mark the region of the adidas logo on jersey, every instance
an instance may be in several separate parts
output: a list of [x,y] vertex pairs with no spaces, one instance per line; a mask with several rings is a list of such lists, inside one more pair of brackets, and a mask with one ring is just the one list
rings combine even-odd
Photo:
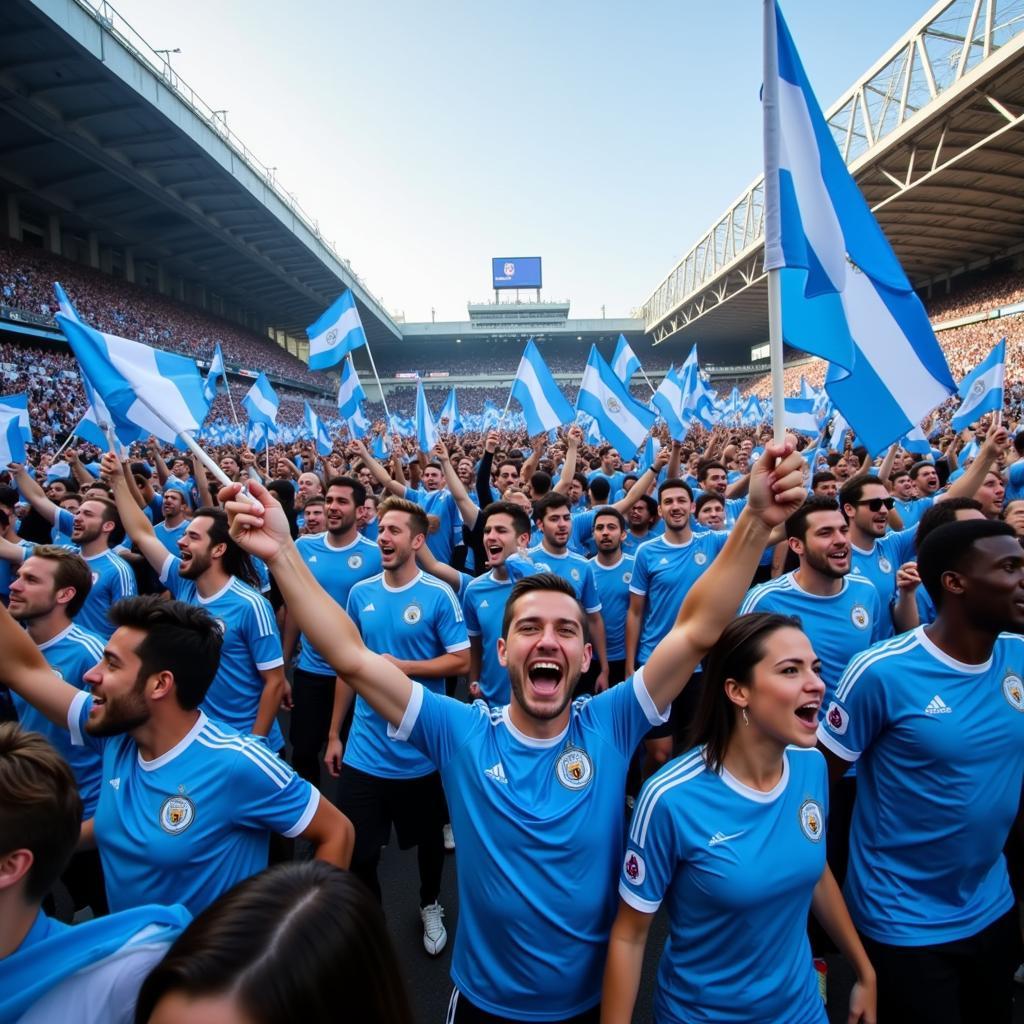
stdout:
[[728,835],[725,835],[719,831],[714,834],[708,841],[708,846],[712,847],[740,837],[745,833],[743,831]]
[[108,780],[110,784],[115,790],[119,790],[120,782],[120,777],[116,777]]
[[933,715],[936,714],[950,714],[952,710],[942,699],[939,695],[935,695],[925,708],[925,713]]
[[665,557],[663,556],[660,560],[658,564],[661,565],[667,565],[669,564],[669,560]]
[[372,601],[366,605],[362,610],[364,612],[371,612],[376,610],[374,605]]
[[317,562],[317,557],[314,553],[309,559],[307,563],[312,564]]
[[486,769],[484,774],[497,782],[508,785],[508,779],[505,773],[502,763],[498,762],[493,767]]
[[487,608],[489,607],[489,603],[485,598],[481,603],[480,607],[483,608]]

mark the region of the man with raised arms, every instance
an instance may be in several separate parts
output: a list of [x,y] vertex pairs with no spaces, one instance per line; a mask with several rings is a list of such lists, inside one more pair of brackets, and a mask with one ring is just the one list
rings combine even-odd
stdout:
[[390,724],[389,735],[418,747],[441,771],[460,848],[460,917],[451,972],[456,985],[448,1017],[455,1024],[485,1021],[597,1022],[604,956],[615,907],[615,880],[622,853],[625,778],[631,754],[650,725],[662,721],[673,699],[735,612],[771,532],[803,499],[801,464],[790,439],[785,446],[771,445],[753,471],[748,509],[741,515],[722,554],[693,588],[672,629],[632,679],[596,697],[572,702],[573,687],[592,659],[585,615],[570,584],[546,572],[519,580],[508,599],[498,653],[510,676],[513,699],[504,709],[459,703],[410,680],[395,664],[367,649],[350,619],[323,595],[291,540],[284,512],[263,487],[250,485],[257,505],[237,500],[238,485],[221,491],[237,541],[252,553],[267,560],[300,627],[333,668]]

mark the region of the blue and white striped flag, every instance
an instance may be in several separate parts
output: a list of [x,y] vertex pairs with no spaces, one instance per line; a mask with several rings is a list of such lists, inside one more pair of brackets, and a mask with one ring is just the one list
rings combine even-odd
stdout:
[[917,426],[902,439],[901,446],[908,452],[925,456],[931,456],[931,445],[920,426]]
[[593,446],[600,446],[604,441],[598,421],[592,417],[589,416],[584,435],[587,443]]
[[218,380],[224,380],[226,387],[227,383],[224,360],[220,344],[216,343],[215,350],[204,384],[204,396],[208,404],[212,404],[216,396]]
[[597,349],[596,345],[592,345],[587,365],[584,371],[576,403],[576,410],[588,413],[597,421],[604,439],[618,449],[624,457],[630,458],[637,452],[657,418],[654,412],[631,396],[626,385],[616,377]]
[[120,438],[122,428],[136,428],[143,437],[152,434],[164,442],[175,443],[179,434],[198,431],[208,411],[201,376],[194,360],[94,329],[80,320],[60,286],[55,284],[60,311],[56,319],[79,363],[84,378],[96,396],[87,394],[98,415],[108,410]]
[[956,388],[922,305],[848,171],[812,91],[776,1],[764,0],[765,270],[780,270],[783,335],[788,344],[833,363],[825,390],[869,450],[878,452],[913,428]]
[[742,426],[749,427],[756,426],[763,422],[764,416],[764,412],[756,395],[750,395],[747,400],[741,413],[740,420]]
[[951,425],[955,430],[960,431],[974,423],[985,413],[1001,411],[1004,403],[1005,349],[1005,338],[997,343],[981,363],[963,379],[958,390],[962,403],[952,418]]
[[638,465],[638,472],[642,474],[649,468],[653,468],[654,462],[657,455],[661,448],[660,442],[652,435],[649,435],[642,451]]
[[333,445],[328,430],[307,401],[304,404],[305,425],[307,434],[314,442],[318,453],[322,455],[330,454],[333,449]]
[[670,435],[673,439],[681,442],[685,439],[687,428],[682,414],[683,398],[682,386],[677,373],[671,366],[652,397],[651,402],[668,427]]
[[836,411],[831,423],[831,434],[828,446],[830,450],[840,451],[843,450],[846,432],[848,431],[849,427],[841,412]]
[[619,380],[628,385],[633,375],[641,366],[640,362],[623,334],[620,334],[611,364],[612,371]]
[[246,442],[249,449],[255,452],[261,450],[276,440],[277,433],[273,424],[260,419],[260,421],[252,421],[248,422]]
[[373,457],[379,460],[385,460],[388,456],[387,447],[383,434],[376,434],[372,439],[369,450]]
[[27,410],[27,395],[13,395],[0,399],[0,467],[4,467],[11,462],[25,463],[27,454],[25,441],[31,441],[31,431],[26,439],[22,418],[23,408],[20,400],[26,399],[23,409]]
[[355,302],[353,291],[349,288],[306,330],[309,341],[309,367],[313,370],[324,370],[334,366],[351,352],[367,343],[366,337]]
[[351,358],[345,358],[341,374],[337,403],[340,416],[346,420],[352,417],[366,397],[365,392],[361,385]]
[[416,411],[416,436],[421,451],[429,454],[438,440],[438,431],[426,399],[422,380],[417,380]]
[[12,414],[16,415],[19,429],[24,443],[32,443],[33,437],[30,422],[28,398],[28,392],[23,392],[6,396],[0,398],[0,416],[6,420]]
[[788,430],[812,436],[816,436],[819,432],[820,428],[812,399],[785,398],[785,426]]
[[520,361],[510,394],[522,407],[529,435],[539,434],[572,422],[575,415],[572,407],[558,388],[532,338],[528,341]]
[[438,424],[444,431],[455,434],[462,434],[466,428],[459,410],[455,385],[452,386],[438,417]]
[[276,419],[279,406],[279,400],[265,373],[260,373],[259,377],[246,394],[242,400],[242,404],[251,422],[256,423],[264,423],[270,426],[276,425]]
[[353,414],[345,420],[349,433],[353,437],[362,438],[369,431],[372,425],[365,413],[361,402],[356,408]]

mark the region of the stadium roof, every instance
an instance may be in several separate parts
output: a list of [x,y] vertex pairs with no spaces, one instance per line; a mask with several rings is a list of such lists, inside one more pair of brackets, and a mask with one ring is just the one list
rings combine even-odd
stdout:
[[[914,285],[922,287],[1024,250],[1024,0],[940,0],[825,114],[842,153]],[[763,267],[763,174],[739,197],[667,275],[641,307],[641,315],[656,344],[672,337],[756,345],[767,338],[767,290]]]
[[354,291],[369,340],[398,337],[398,328],[376,299],[319,233],[319,229],[227,126],[225,112],[212,110],[173,70],[166,55],[153,50],[106,2],[96,11],[83,0],[5,0],[0,5],[0,190],[26,197],[34,207],[58,216],[65,231],[98,232],[100,244],[131,248],[135,260],[154,261],[185,280],[194,280],[247,309],[257,311],[268,324],[297,336],[348,286]]

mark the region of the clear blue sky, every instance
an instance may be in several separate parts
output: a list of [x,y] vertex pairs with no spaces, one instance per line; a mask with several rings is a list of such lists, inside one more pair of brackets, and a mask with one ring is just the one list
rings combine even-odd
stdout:
[[[385,306],[414,320],[466,319],[465,302],[489,299],[491,256],[543,256],[546,296],[571,299],[573,316],[628,315],[760,170],[761,4],[755,0],[638,0],[524,0],[512,5],[446,0],[431,5],[410,0],[296,0],[288,5],[270,0],[114,0],[118,9],[154,47],[181,47],[173,66],[214,108],[227,108],[230,126],[296,196]],[[820,101],[826,109],[932,5],[922,0],[783,0],[784,11]]]

